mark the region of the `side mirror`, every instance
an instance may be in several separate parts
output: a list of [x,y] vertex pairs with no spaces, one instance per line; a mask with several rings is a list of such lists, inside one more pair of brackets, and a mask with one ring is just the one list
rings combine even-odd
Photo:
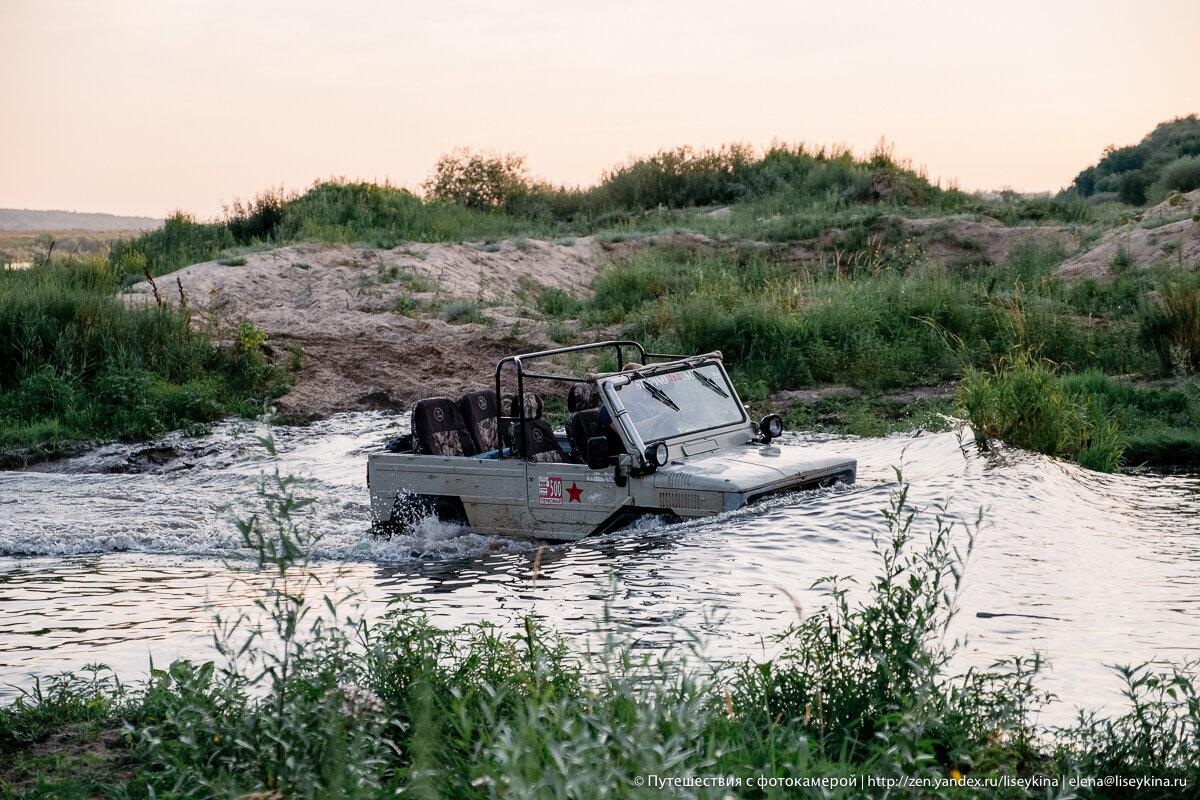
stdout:
[[587,463],[589,468],[593,470],[605,469],[609,464],[609,454],[608,439],[604,436],[596,436],[588,439],[587,444]]

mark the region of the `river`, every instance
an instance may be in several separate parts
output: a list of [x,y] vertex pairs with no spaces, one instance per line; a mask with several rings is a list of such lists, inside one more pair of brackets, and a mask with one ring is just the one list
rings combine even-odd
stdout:
[[304,427],[272,429],[278,455],[270,458],[257,439],[267,431],[254,423],[226,421],[201,438],[170,437],[158,447],[114,445],[31,471],[0,472],[0,700],[10,699],[38,677],[95,663],[109,664],[127,683],[176,658],[212,659],[213,614],[249,610],[255,589],[238,578],[250,563],[233,519],[253,512],[259,476],[278,471],[312,479],[306,490],[318,500],[311,522],[322,535],[316,572],[326,583],[358,590],[365,614],[378,614],[392,598],[413,594],[441,625],[483,620],[509,626],[531,611],[576,641],[592,633],[605,608],[636,627],[645,645],[665,641],[682,629],[702,633],[713,656],[769,653],[771,636],[795,619],[796,609],[780,587],[792,592],[806,614],[817,610],[822,598],[808,587],[819,577],[837,574],[868,582],[878,568],[870,534],[884,530],[883,510],[897,487],[894,467],[902,465],[912,507],[925,508],[915,530],[931,529],[937,504],[958,520],[954,542],[965,552],[968,530],[982,508],[985,517],[970,551],[950,637],[961,642],[953,664],[985,667],[997,659],[1041,653],[1048,664],[1037,683],[1060,698],[1043,712],[1042,722],[1069,723],[1078,707],[1119,707],[1121,685],[1108,665],[1157,661],[1181,662],[1200,655],[1200,478],[1192,475],[1098,474],[1055,460],[1010,449],[981,453],[967,433],[930,433],[879,438],[785,436],[784,446],[819,447],[858,458],[857,485],[802,493],[701,522],[646,528],[544,549],[533,581],[537,543],[479,535],[432,522],[413,534],[386,541],[369,538],[369,505],[364,479],[366,455],[405,423],[402,418],[373,413],[343,415]]

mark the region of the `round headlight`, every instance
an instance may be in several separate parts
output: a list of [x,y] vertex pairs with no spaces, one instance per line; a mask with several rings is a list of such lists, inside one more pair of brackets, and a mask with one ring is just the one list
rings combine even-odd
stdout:
[[760,432],[768,440],[779,437],[783,431],[783,423],[781,418],[775,414],[769,414],[762,419],[759,425]]
[[645,456],[648,463],[656,467],[661,467],[666,465],[668,461],[668,448],[665,442],[658,442],[647,446],[645,452]]

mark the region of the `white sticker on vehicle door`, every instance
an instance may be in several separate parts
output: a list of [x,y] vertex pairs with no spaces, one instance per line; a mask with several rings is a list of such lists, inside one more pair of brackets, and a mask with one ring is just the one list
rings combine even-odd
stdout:
[[543,476],[538,478],[539,484],[539,504],[543,506],[563,506],[563,489],[561,477],[551,477]]

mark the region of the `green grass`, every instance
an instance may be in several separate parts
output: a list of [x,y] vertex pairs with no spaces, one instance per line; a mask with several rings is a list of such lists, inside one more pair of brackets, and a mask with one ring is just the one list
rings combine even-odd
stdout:
[[[698,352],[720,349],[751,393],[845,382],[867,390],[938,383],[960,375],[963,355],[947,346],[947,334],[964,342],[966,363],[988,367],[1015,346],[1027,341],[1042,347],[1047,357],[1083,369],[1098,365],[1119,372],[1139,371],[1157,364],[1155,356],[1137,345],[1134,321],[1126,316],[1101,327],[1077,319],[1067,291],[1053,274],[1062,252],[1023,248],[1009,264],[978,269],[969,274],[945,271],[933,264],[880,261],[874,270],[849,277],[837,271],[799,273],[760,250],[709,250],[697,254],[657,248],[605,268],[594,282],[594,294],[579,306],[552,296],[540,307],[549,317],[579,316],[590,326],[622,324],[630,335],[648,340],[663,351]],[[1111,300],[1098,294],[1091,296],[1097,309]]]
[[484,323],[487,319],[483,314],[479,303],[471,300],[450,300],[441,306],[441,315],[446,321],[457,324],[476,323]]
[[900,400],[885,394],[869,393],[858,395],[840,393],[825,396],[811,403],[793,405],[790,409],[782,410],[786,429],[791,430],[807,430],[867,437],[880,437],[895,433],[916,431],[941,432],[951,430],[958,410],[953,400],[946,398],[921,398],[914,400]]
[[193,331],[189,312],[170,305],[129,305],[118,296],[119,276],[103,258],[40,259],[30,270],[0,270],[0,447],[8,463],[48,454],[76,439],[140,439],[238,412],[261,413],[263,399],[270,396],[276,378],[257,347],[261,332],[243,328],[233,333],[233,345],[214,348],[212,331]]
[[1122,465],[1127,444],[1115,415],[1082,389],[1078,381],[1069,384],[1053,370],[1053,365],[1025,350],[1017,350],[989,371],[970,369],[958,387],[958,398],[980,444],[985,446],[992,438],[1031,451],[1073,460],[1090,469],[1111,472]]
[[[1188,275],[1168,270],[1119,270],[1113,282],[1066,285],[1054,271],[1065,255],[1060,248],[1029,245],[1017,248],[1006,263],[953,271],[906,255],[903,248],[876,248],[869,262],[847,272],[831,264],[825,271],[798,271],[763,249],[709,248],[696,252],[659,247],[641,251],[600,271],[590,297],[578,300],[547,290],[536,299],[553,338],[565,342],[587,336],[564,325],[563,320],[579,318],[582,331],[615,324],[664,353],[722,351],[747,399],[761,401],[777,390],[848,383],[869,396],[831,410],[829,401],[792,411],[792,424],[873,436],[907,428],[944,426],[945,405],[921,405],[893,411],[869,398],[896,387],[925,386],[964,379],[964,404],[983,435],[1109,471],[1121,465],[1124,446],[1134,445],[1128,464],[1195,464],[1196,423],[1183,391],[1123,391],[1103,374],[1162,375],[1195,368],[1200,295]],[[1021,360],[1020,352],[1033,350],[1046,361],[1035,368]],[[1021,419],[1019,413],[1042,413],[1043,420]]]
[[[237,522],[246,544],[259,554],[257,569],[236,578],[266,614],[262,621],[217,619],[218,661],[178,661],[139,684],[121,684],[103,667],[48,678],[0,710],[0,797],[107,797],[196,798],[279,797],[661,798],[664,784],[692,798],[781,798],[805,794],[794,787],[825,780],[828,797],[860,797],[858,778],[938,780],[921,797],[969,798],[979,794],[956,780],[1117,775],[1195,781],[1200,775],[1194,743],[1197,691],[1188,666],[1124,668],[1132,710],[1117,717],[1087,716],[1051,741],[1032,716],[1049,697],[1037,688],[1040,659],[1009,658],[986,671],[955,672],[946,635],[974,527],[956,530],[942,508],[927,514],[911,508],[902,478],[872,535],[879,567],[850,601],[848,577],[822,580],[826,603],[772,636],[769,655],[715,661],[702,655],[689,631],[680,631],[675,643],[650,651],[639,645],[637,631],[606,613],[589,641],[571,641],[545,628],[535,609],[514,631],[483,624],[439,629],[414,602],[399,602],[378,620],[364,620],[350,595],[319,587],[308,567],[321,535],[313,529],[303,482],[277,473],[262,482],[258,513]],[[1010,783],[987,796],[1026,797]],[[1083,797],[1124,797],[1100,787],[1082,792]],[[326,591],[324,606],[303,598]],[[529,569],[536,582],[538,556]]]
[[1180,389],[1138,388],[1094,370],[1085,373],[1063,376],[1062,383],[1065,391],[1116,424],[1126,442],[1124,463],[1133,466],[1176,467],[1200,464],[1200,382],[1191,376],[1182,382]]
[[[922,216],[958,213],[996,215],[1011,224],[1055,219],[1068,222],[1091,221],[1068,201],[1016,198],[1009,201],[986,201],[934,185],[882,146],[860,159],[845,149],[828,150],[776,143],[760,155],[743,145],[727,145],[715,150],[667,149],[611,168],[589,189],[555,187],[517,176],[518,185],[507,178],[502,191],[481,187],[447,195],[447,199],[422,199],[405,190],[385,185],[339,181],[319,182],[301,195],[270,189],[249,201],[237,201],[219,221],[199,221],[181,212],[169,217],[162,228],[113,245],[109,260],[122,273],[139,276],[145,267],[155,276],[201,261],[245,255],[246,248],[297,241],[324,241],[390,248],[406,241],[431,242],[483,241],[485,250],[501,239],[534,237],[567,241],[578,235],[598,235],[610,242],[636,235],[684,230],[773,242],[813,238],[832,228],[846,229],[846,248],[860,250],[868,231],[887,215]],[[454,202],[454,198],[475,195],[505,198],[499,203]],[[705,213],[716,204],[732,204],[732,214],[722,219]],[[473,179],[486,183],[489,175],[481,172]]]

